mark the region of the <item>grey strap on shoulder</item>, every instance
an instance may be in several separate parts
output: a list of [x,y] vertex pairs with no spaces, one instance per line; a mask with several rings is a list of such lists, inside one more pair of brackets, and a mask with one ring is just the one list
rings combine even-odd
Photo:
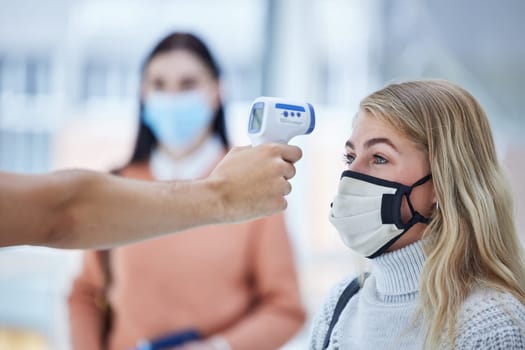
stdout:
[[[339,318],[342,312],[351,298],[357,293],[360,289],[359,277],[357,277],[350,282],[350,283],[344,290],[338,300],[331,319],[328,330],[325,336],[322,349],[327,349],[330,343],[331,336],[333,329]],[[365,272],[364,279],[366,279],[369,274]]]

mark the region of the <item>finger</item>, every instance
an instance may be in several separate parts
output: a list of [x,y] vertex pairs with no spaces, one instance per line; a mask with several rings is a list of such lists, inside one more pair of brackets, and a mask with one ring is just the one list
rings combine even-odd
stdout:
[[277,207],[277,211],[283,211],[287,209],[288,204],[287,200],[283,197],[281,197],[278,203]]
[[285,196],[289,194],[290,192],[291,194],[292,189],[292,185],[289,183],[291,182],[285,181],[285,183],[283,187],[283,193]]
[[302,155],[302,151],[300,147],[289,145],[284,144],[279,146],[281,146],[281,155],[283,159],[291,163],[294,163],[301,159]]
[[283,167],[282,172],[285,179],[288,180],[294,177],[296,173],[296,167],[291,164],[286,162],[286,163],[283,164]]

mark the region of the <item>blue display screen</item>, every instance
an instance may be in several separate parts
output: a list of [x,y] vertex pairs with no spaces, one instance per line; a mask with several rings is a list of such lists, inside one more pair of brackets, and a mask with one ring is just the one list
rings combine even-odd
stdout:
[[264,104],[263,102],[259,102],[254,105],[251,112],[249,124],[249,133],[257,133],[261,130],[262,126],[263,116]]

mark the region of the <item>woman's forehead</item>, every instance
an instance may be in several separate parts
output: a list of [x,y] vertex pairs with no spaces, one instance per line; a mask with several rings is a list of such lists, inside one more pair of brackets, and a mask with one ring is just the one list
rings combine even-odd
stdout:
[[347,145],[350,144],[356,147],[370,144],[370,140],[375,140],[379,139],[386,140],[386,144],[392,144],[397,149],[418,147],[416,143],[406,135],[403,131],[396,128],[391,124],[367,111],[360,111],[354,118],[352,130],[350,135],[347,141]]
[[208,69],[204,63],[199,57],[187,50],[179,49],[157,55],[148,63],[146,71],[147,74],[153,74],[169,72],[173,74],[177,73],[186,75],[190,73],[199,74],[207,73]]
[[351,138],[359,138],[379,137],[406,138],[400,130],[395,129],[392,125],[370,113],[365,111],[360,111],[355,117],[353,123]]

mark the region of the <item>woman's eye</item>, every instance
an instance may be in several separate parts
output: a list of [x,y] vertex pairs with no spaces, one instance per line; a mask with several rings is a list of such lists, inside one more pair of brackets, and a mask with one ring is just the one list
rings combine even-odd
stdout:
[[347,153],[343,155],[343,159],[346,165],[351,165],[355,158],[353,155]]
[[198,87],[198,83],[197,80],[188,78],[183,80],[182,80],[179,85],[180,90],[183,91],[189,91],[194,90]]
[[374,163],[377,164],[385,164],[389,162],[383,157],[378,155],[374,155]]
[[157,79],[153,81],[153,88],[157,91],[163,91],[165,89],[165,85],[164,81],[160,79]]

